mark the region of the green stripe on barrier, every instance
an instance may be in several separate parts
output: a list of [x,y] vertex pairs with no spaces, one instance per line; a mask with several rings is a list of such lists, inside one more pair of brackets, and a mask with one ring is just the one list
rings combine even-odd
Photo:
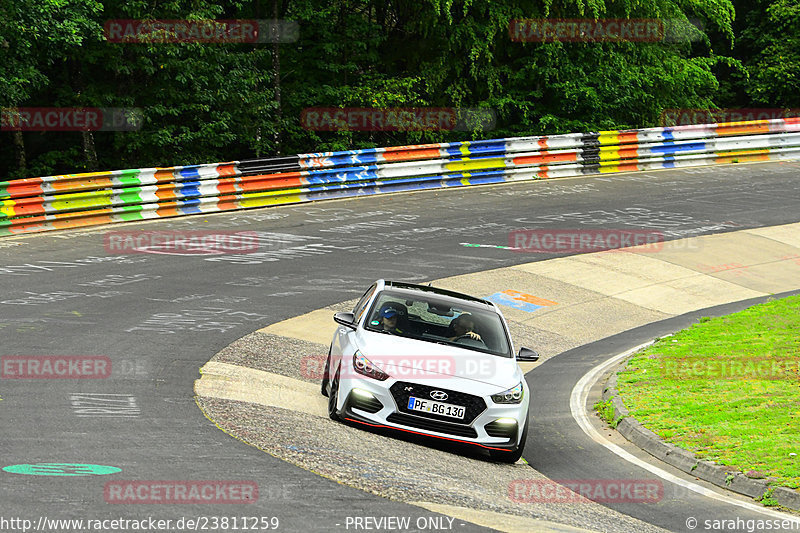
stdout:
[[137,169],[131,170],[126,170],[119,172],[121,173],[113,177],[113,179],[117,179],[122,186],[130,186],[141,185],[141,181],[138,176],[141,174],[141,170]]

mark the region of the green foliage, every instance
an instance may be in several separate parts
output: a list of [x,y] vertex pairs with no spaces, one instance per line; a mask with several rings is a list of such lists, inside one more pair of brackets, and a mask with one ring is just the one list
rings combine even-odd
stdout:
[[748,91],[756,104],[781,107],[800,107],[800,4],[795,0],[777,0],[766,7],[765,14],[758,25],[754,44],[761,51],[747,63],[751,81]]
[[[748,97],[770,105],[798,105],[798,7],[792,0],[761,0],[736,7],[743,13],[735,20],[730,0],[656,0],[652,2],[591,0],[397,0],[390,3],[374,0],[276,0],[251,3],[240,0],[187,0],[111,2],[104,0],[0,0],[0,106],[131,107],[143,110],[143,127],[137,132],[94,132],[100,168],[143,167],[219,161],[271,155],[496,137],[655,126],[666,108],[702,108],[746,102]],[[103,24],[110,19],[267,19],[276,16],[299,23],[299,41],[284,44],[110,43],[103,38]],[[299,118],[308,107],[430,107],[491,108],[498,117],[493,131],[313,131],[303,128]],[[655,18],[685,24],[692,20],[705,30],[686,42],[517,42],[510,38],[509,25],[513,19],[540,18]],[[86,170],[79,133],[24,133],[30,167],[23,173],[12,164],[11,133],[0,131],[0,175],[20,176]]]

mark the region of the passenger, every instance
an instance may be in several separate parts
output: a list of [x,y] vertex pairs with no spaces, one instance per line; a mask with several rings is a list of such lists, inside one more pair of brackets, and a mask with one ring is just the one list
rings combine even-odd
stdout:
[[449,328],[454,335],[448,338],[450,341],[454,341],[461,337],[468,337],[475,340],[482,341],[481,336],[474,331],[475,325],[474,317],[469,313],[464,313],[452,320]]
[[393,308],[386,308],[381,314],[381,322],[382,330],[394,334],[403,334],[403,331],[397,327],[399,315],[398,311]]

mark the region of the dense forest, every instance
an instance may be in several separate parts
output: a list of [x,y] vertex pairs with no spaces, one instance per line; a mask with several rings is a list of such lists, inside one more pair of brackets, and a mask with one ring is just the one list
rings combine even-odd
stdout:
[[[551,134],[662,125],[665,109],[800,108],[800,0],[532,0],[250,0],[0,0],[0,108],[134,108],[137,128],[132,131],[16,131],[6,124],[0,132],[0,180],[53,174],[213,162],[320,151],[526,135]],[[396,128],[386,131],[316,130],[301,121],[309,108],[463,108],[492,110],[492,123],[453,129]],[[296,32],[252,42],[176,42],[172,39],[109,40],[108,21],[131,20],[213,20],[280,20],[295,26]],[[544,40],[514,38],[513,26],[519,19],[641,19],[667,21],[681,29],[677,38],[654,40]]]

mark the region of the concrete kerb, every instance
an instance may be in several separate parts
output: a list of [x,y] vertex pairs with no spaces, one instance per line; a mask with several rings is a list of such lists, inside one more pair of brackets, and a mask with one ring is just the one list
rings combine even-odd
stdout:
[[602,401],[611,401],[614,408],[614,419],[617,423],[616,430],[629,441],[658,459],[686,473],[725,489],[759,500],[766,496],[774,499],[781,505],[790,509],[800,511],[800,493],[787,487],[773,487],[765,480],[749,478],[743,473],[700,458],[693,453],[666,442],[634,418],[624,404],[617,389],[617,373],[625,368],[628,361],[636,354],[632,354],[612,370],[603,388]]

